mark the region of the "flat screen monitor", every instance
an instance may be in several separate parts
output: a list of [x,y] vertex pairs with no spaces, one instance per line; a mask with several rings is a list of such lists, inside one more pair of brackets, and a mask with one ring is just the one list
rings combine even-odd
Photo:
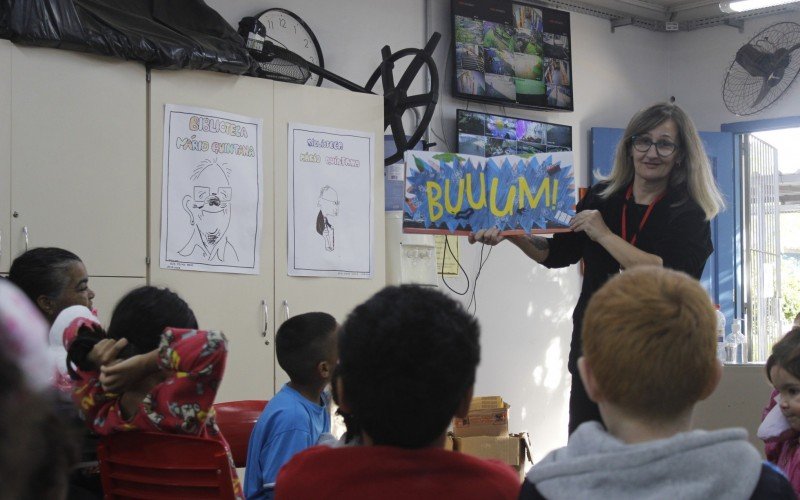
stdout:
[[462,109],[457,109],[458,153],[467,154],[488,157],[502,155],[568,151],[572,151],[572,126],[561,125],[494,114],[490,114]]
[[454,39],[455,63],[453,92],[456,97],[509,106],[554,110],[573,110],[570,14],[566,12],[508,0],[451,0]]

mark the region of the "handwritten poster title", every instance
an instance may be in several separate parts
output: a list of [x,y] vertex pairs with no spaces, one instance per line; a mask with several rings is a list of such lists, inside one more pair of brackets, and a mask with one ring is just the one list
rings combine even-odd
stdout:
[[[182,150],[206,152],[210,151],[219,155],[233,155],[247,157],[255,157],[256,152],[253,145],[230,142],[209,141],[198,138],[197,133],[187,137],[177,136],[175,146],[178,150]],[[188,116],[188,130],[194,132],[206,132],[214,134],[225,135],[238,138],[247,139],[248,135],[247,127],[242,125],[214,117],[192,115]]]
[[[345,144],[341,141],[322,139],[312,137],[305,140],[305,146],[310,149],[299,152],[298,158],[301,163],[322,164],[330,166],[341,166],[359,168],[361,163],[359,159],[349,157],[344,155]],[[342,152],[340,155],[335,152]]]

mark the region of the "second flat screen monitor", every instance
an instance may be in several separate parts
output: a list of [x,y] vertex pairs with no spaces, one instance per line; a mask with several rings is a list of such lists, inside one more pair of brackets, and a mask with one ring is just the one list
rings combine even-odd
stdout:
[[511,117],[457,109],[458,153],[488,157],[502,155],[531,154],[546,152],[572,151],[572,130],[570,126]]

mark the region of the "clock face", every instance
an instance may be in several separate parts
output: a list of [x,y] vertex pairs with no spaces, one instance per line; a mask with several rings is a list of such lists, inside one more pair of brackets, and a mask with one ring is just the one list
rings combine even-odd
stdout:
[[[322,67],[323,63],[322,53],[316,38],[311,30],[298,16],[284,9],[275,8],[266,11],[257,19],[264,28],[264,33],[259,33],[265,41],[269,41],[294,53],[313,64]],[[319,85],[321,81],[321,76],[312,73],[306,85]]]

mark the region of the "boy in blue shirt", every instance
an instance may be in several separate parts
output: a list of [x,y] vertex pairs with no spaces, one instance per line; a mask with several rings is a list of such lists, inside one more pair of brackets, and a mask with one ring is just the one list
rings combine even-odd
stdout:
[[276,354],[279,365],[291,378],[268,404],[255,425],[249,441],[244,493],[248,499],[272,499],[274,483],[280,469],[294,454],[316,444],[321,434],[330,432],[329,395],[323,392],[329,382],[338,357],[337,350],[337,322],[331,315],[319,311],[296,316],[283,323],[276,334]]

